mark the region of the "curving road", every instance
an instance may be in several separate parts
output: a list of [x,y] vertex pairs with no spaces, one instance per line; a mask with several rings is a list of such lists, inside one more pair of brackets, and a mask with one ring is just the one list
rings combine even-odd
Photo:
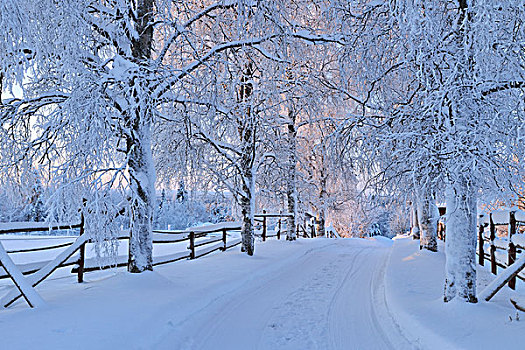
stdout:
[[414,348],[402,335],[402,331],[392,318],[385,302],[384,273],[390,250],[389,246],[379,241],[341,240],[326,240],[326,244],[315,246],[301,255],[293,256],[286,261],[274,262],[275,266],[270,266],[255,279],[249,279],[191,314],[173,331],[164,335],[154,348],[163,349],[348,349],[409,349]]

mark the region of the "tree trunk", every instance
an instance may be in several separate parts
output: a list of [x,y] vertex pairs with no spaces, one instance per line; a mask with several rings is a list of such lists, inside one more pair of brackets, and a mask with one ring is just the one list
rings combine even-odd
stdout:
[[241,251],[246,252],[251,257],[254,253],[254,234],[253,215],[254,201],[253,197],[251,198],[241,197],[241,208],[243,220],[242,222],[241,235],[242,240]]
[[477,214],[476,191],[468,179],[468,175],[462,174],[458,178],[447,185],[446,196],[447,213],[446,234],[446,275],[444,297],[444,301],[447,302],[453,299],[457,296],[464,301],[472,303],[477,303],[476,294],[476,220]]
[[420,234],[420,249],[426,249],[437,253],[437,223],[439,216],[437,212],[437,207],[429,190],[427,190],[419,197],[417,211]]
[[128,169],[130,178],[131,196],[131,212],[130,235],[129,250],[128,271],[136,273],[148,270],[152,270],[152,232],[153,218],[155,199],[155,172],[152,158],[151,141],[151,125],[149,121],[144,123],[138,123],[130,135],[135,136],[128,139]]
[[296,181],[296,136],[297,134],[295,126],[296,120],[296,115],[295,110],[292,104],[288,111],[289,123],[287,127],[288,145],[288,170],[286,186],[286,193],[288,213],[294,215],[287,217],[287,234],[286,239],[290,241],[296,240],[296,202],[297,198]]
[[[130,129],[127,139],[128,169],[130,178],[131,198],[131,216],[128,267],[129,272],[138,273],[148,270],[152,270],[152,231],[155,196],[155,171],[152,157],[151,138],[152,113],[148,105],[148,84],[138,76],[130,80],[131,93],[129,97],[135,104],[135,110],[126,117]],[[151,25],[154,11],[153,0],[136,0],[128,5],[136,11],[135,29],[139,36],[132,41],[132,55],[136,62],[141,62],[147,64],[151,57],[153,41],[153,29]]]
[[321,162],[320,167],[320,177],[319,181],[320,189],[319,199],[320,201],[320,205],[318,213],[319,218],[318,223],[318,236],[325,236],[325,222],[327,193],[326,189],[327,183],[327,171],[325,165],[325,157],[324,159],[325,147],[323,143],[322,148],[322,153],[320,158]]
[[253,92],[253,86],[252,82],[253,76],[253,67],[251,62],[247,62],[241,80],[241,84],[239,94],[239,102],[242,106],[244,114],[244,118],[240,118],[238,128],[241,145],[241,153],[240,162],[242,185],[242,193],[240,196],[240,203],[243,219],[241,234],[242,240],[241,251],[245,252],[251,257],[254,253],[254,232],[253,228],[255,205],[255,174],[254,167],[256,148],[255,140],[256,132],[256,122],[250,104],[250,98]]
[[418,219],[417,203],[418,203],[416,199],[412,204],[411,209],[411,233],[413,237],[413,239],[419,239],[420,237],[420,231]]

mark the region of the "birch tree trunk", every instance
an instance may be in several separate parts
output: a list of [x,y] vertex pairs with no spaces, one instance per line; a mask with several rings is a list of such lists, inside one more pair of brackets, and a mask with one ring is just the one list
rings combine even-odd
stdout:
[[151,141],[151,125],[150,121],[143,122],[138,121],[131,134],[133,136],[128,139],[128,168],[130,180],[131,194],[131,214],[128,271],[136,273],[148,270],[152,270],[152,231],[155,196],[155,191],[154,187],[155,179],[155,172],[152,158]]
[[411,207],[411,233],[413,237],[413,239],[419,239],[420,237],[420,231],[418,219],[417,202],[418,204],[417,200],[414,200]]
[[420,249],[426,249],[437,253],[437,223],[439,216],[437,213],[437,207],[429,190],[425,190],[425,192],[419,197],[417,213],[420,232]]
[[[246,252],[251,257],[254,253],[254,227],[253,223],[254,213],[254,198],[252,194],[248,197],[243,196],[240,201],[241,203],[242,221],[241,236],[242,240],[241,251]],[[253,176],[250,181],[253,183]]]
[[320,195],[319,193],[320,205],[318,215],[319,216],[318,231],[318,235],[323,236],[325,235],[326,207],[327,193],[326,189],[327,183],[327,175],[328,177],[327,170],[325,164],[325,156],[324,158],[325,147],[323,143],[322,148],[322,153],[320,159],[321,162],[320,167],[320,176],[319,180],[320,186]]
[[476,303],[476,224],[477,211],[476,202],[476,191],[468,179],[468,175],[462,174],[458,178],[447,185],[446,194],[447,215],[446,234],[446,275],[444,297],[444,301],[447,302],[457,297],[467,302]]
[[[444,301],[447,302],[457,297],[466,302],[476,303],[476,268],[477,208],[476,198],[478,189],[475,185],[474,174],[470,167],[458,167],[452,158],[449,170],[451,174],[446,191],[447,212],[446,233],[446,275],[444,295]],[[470,34],[472,17],[467,0],[458,0],[459,9],[455,42],[457,46],[455,54],[457,59],[455,80],[458,87],[450,102],[450,124],[457,132],[450,139],[447,146],[450,150],[460,153],[466,158],[467,154],[472,159],[467,147],[471,145],[475,134],[466,132],[471,129],[471,119],[475,118],[471,110],[476,106],[478,97],[472,87],[474,79],[474,61],[472,55],[472,38]],[[474,165],[475,161],[469,162]]]
[[286,193],[288,213],[293,215],[287,217],[287,234],[286,239],[290,241],[296,240],[296,201],[297,197],[296,180],[296,165],[297,161],[296,150],[296,140],[297,132],[295,127],[296,119],[296,114],[293,105],[289,109],[288,113],[289,119],[289,123],[287,127],[288,145],[288,170],[286,186]]
[[[152,270],[152,231],[155,196],[155,171],[152,157],[151,140],[151,133],[152,113],[147,104],[149,94],[148,84],[137,76],[137,79],[132,79],[130,85],[131,93],[130,98],[134,100],[135,110],[126,117],[129,128],[127,139],[128,169],[130,178],[131,196],[131,215],[128,272],[138,273],[148,270]],[[151,57],[153,41],[153,28],[151,24],[153,19],[154,7],[153,0],[137,0],[135,9],[137,14],[135,24],[136,30],[139,35],[136,39],[132,40],[132,56],[138,62],[147,62]],[[128,7],[133,8],[133,1]]]
[[239,102],[242,106],[244,116],[239,119],[238,129],[241,145],[241,151],[240,164],[242,184],[242,193],[240,196],[240,203],[243,220],[241,231],[241,236],[242,240],[241,251],[245,252],[251,257],[254,253],[254,222],[255,200],[254,196],[255,192],[255,174],[254,167],[256,148],[255,140],[256,130],[255,116],[253,114],[249,101],[253,91],[252,78],[253,80],[253,67],[251,62],[247,63],[241,79],[241,84],[239,94]]

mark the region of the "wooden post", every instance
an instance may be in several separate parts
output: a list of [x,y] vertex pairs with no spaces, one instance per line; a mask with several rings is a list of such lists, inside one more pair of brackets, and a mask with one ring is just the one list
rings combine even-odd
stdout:
[[[509,214],[509,221],[508,242],[509,240],[508,249],[508,260],[507,265],[509,266],[513,264],[515,262],[516,258],[516,247],[512,241],[512,236],[517,233],[516,232],[516,224],[515,213],[516,212],[512,211]],[[515,289],[516,281],[516,277],[511,278],[508,283],[509,288],[514,289]]]
[[[77,279],[78,283],[82,283],[83,281],[84,270],[85,264],[85,247],[86,243],[84,243],[80,246],[79,251],[79,258],[78,262]],[[85,232],[85,230],[84,225],[85,227],[84,209],[86,206],[87,199],[83,199],[83,206],[81,210],[80,223],[81,224],[80,229],[80,236],[82,236]]]
[[267,220],[266,216],[264,216],[265,213],[266,215],[266,210],[263,210],[263,216],[262,231],[262,238],[263,242],[266,241],[267,227]]
[[[484,224],[480,222],[478,236],[478,255],[479,253],[478,259],[478,263],[482,266],[484,266],[484,258],[485,260],[484,253],[484,236],[483,238],[484,230]],[[480,215],[480,219],[482,216],[484,215]]]
[[304,219],[304,223],[303,230],[304,228],[303,235],[304,238],[308,238],[308,231],[307,233],[308,226],[306,216],[306,214]]
[[194,232],[190,232],[189,237],[190,243],[189,247],[190,251],[190,259],[195,259],[195,234]]
[[281,217],[279,217],[278,226],[277,239],[280,240],[281,232]]
[[222,232],[223,236],[222,235],[223,245],[223,251],[226,251],[227,247],[227,233],[226,228],[223,228]]
[[495,252],[496,254],[496,248],[494,244],[495,236],[495,230],[496,232],[494,221],[493,223],[492,213],[490,213],[490,250],[491,268],[491,272],[496,275],[497,273],[497,268]]

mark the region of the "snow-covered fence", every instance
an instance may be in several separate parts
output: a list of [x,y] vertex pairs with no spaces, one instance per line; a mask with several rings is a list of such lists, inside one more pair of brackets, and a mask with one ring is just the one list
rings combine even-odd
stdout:
[[[278,241],[280,239],[282,232],[282,219],[289,217],[294,215],[290,213],[267,213],[266,210],[263,210],[262,214],[254,214],[255,221],[262,224],[262,229],[261,236],[263,241],[266,241],[267,238],[273,237],[277,237]],[[278,218],[277,225],[277,231],[274,230],[275,234],[271,235],[268,234],[268,220],[274,218]]]
[[[35,241],[59,239],[55,237],[9,239],[5,242],[16,242],[18,246],[14,249],[5,250],[3,263],[4,267],[0,268],[0,278],[11,278],[16,287],[0,299],[1,306],[7,307],[23,296],[28,302],[30,306],[38,305],[36,296],[31,295],[31,287],[35,287],[59,268],[73,266],[71,272],[77,274],[78,282],[83,282],[84,273],[114,267],[126,266],[128,261],[128,254],[120,255],[107,264],[102,264],[100,260],[95,257],[86,258],[86,244],[93,244],[92,240],[84,234],[84,221],[82,216],[80,224],[59,224],[53,225],[42,223],[0,223],[0,234],[6,234],[63,230],[79,230],[80,236],[76,238],[69,236],[59,238],[62,242],[35,247]],[[153,266],[165,264],[184,259],[195,259],[206,255],[218,250],[224,251],[241,243],[238,233],[242,227],[240,222],[228,222],[213,225],[196,227],[183,231],[154,231],[153,238],[154,246],[174,244],[163,251],[169,253],[153,257]],[[21,261],[26,260],[32,262],[14,265],[9,255],[32,254],[37,256],[24,257]],[[38,261],[44,251],[46,255],[55,250],[60,250],[55,259]],[[129,240],[129,232],[123,231],[118,240]],[[17,270],[10,269],[4,266],[13,267]],[[23,275],[29,275],[24,281]],[[63,240],[71,240],[64,243]],[[78,250],[79,254],[75,255]]]
[[[57,224],[40,223],[30,222],[0,223],[0,235],[25,233],[34,232],[49,232],[67,230],[80,230],[81,234],[83,231],[83,220],[79,224],[67,224],[65,223]],[[70,242],[42,246],[40,247],[36,247],[5,250],[9,254],[30,253],[51,250],[55,250],[68,247],[74,244],[74,240]],[[48,261],[47,261],[18,265],[23,275],[31,274],[41,269]],[[61,263],[58,267],[62,267],[74,265],[78,264],[78,257],[75,257]],[[9,276],[3,268],[0,268],[0,279],[10,278]]]
[[[189,228],[183,231],[177,230],[153,230],[153,241],[154,251],[156,246],[169,244],[173,245],[172,249],[166,249],[171,253],[160,255],[153,255],[153,266],[170,263],[185,259],[195,259],[209,254],[218,250],[224,251],[240,244],[241,242],[240,238],[234,237],[228,240],[228,235],[241,230],[241,222],[227,222],[216,224]],[[86,259],[84,262],[84,272],[88,272],[117,267],[122,267],[127,266],[128,260],[128,255],[118,255],[115,260],[107,264],[101,264],[96,258]],[[129,240],[129,232],[123,231],[118,238],[119,241],[125,241]],[[185,247],[178,244],[185,242],[189,244]],[[72,273],[78,272],[78,268],[73,268]]]
[[329,238],[341,238],[341,236],[333,226],[332,223],[329,223],[328,227],[326,229],[326,236]]
[[[517,260],[517,255],[521,250],[525,250],[525,234],[520,232],[520,226],[525,226],[525,212],[518,210],[513,211],[505,210],[499,210],[493,212],[488,215],[480,215],[478,222],[478,263],[483,266],[485,260],[490,261],[492,274],[497,274],[497,267],[506,268],[513,264]],[[507,226],[507,239],[498,238],[496,233],[498,226]],[[509,280],[508,284],[510,288],[515,289],[516,277],[525,281],[525,276],[518,274]],[[489,236],[485,236],[485,229],[489,227]],[[486,251],[488,247],[488,254]]]
[[[0,301],[2,306],[7,307],[19,298],[23,296],[31,307],[35,305],[34,300],[41,298],[31,289],[51,275],[57,268],[77,264],[81,267],[81,262],[87,239],[83,234],[84,230],[84,218],[81,213],[81,221],[77,224],[57,224],[26,222],[4,223],[0,223],[0,234],[12,234],[28,232],[38,232],[79,229],[80,235],[75,241],[61,244],[57,244],[43,247],[8,250],[4,250],[3,246],[0,242],[0,249],[2,256],[0,260],[3,266],[0,272],[0,278],[10,278],[14,283],[16,287],[6,294]],[[21,265],[14,265],[9,254],[25,253],[58,249],[66,247],[54,260]],[[71,258],[77,250],[80,250],[79,258]],[[31,275],[25,280],[23,275]]]

